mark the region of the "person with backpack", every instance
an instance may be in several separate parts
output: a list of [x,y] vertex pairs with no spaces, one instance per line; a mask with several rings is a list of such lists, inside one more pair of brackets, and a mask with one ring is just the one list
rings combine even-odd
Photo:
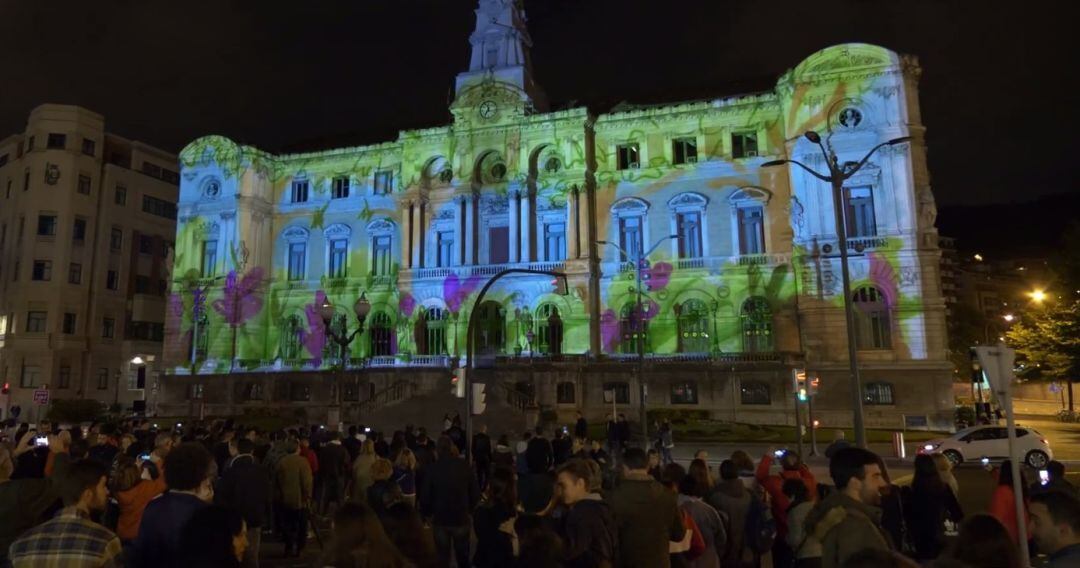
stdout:
[[[773,563],[777,566],[789,566],[792,562],[792,552],[786,540],[788,530],[787,511],[791,503],[781,488],[785,480],[792,479],[800,480],[805,484],[811,501],[817,500],[817,483],[813,474],[802,461],[798,453],[788,450],[775,451],[770,447],[758,465],[755,477],[763,489],[768,494],[771,505],[771,512],[777,528],[777,537],[774,542],[773,551]],[[780,460],[781,470],[778,474],[769,474],[774,456]]]
[[[728,544],[729,519],[702,499],[710,489],[709,483],[683,472],[677,483],[678,494],[677,501],[681,510],[689,515],[700,532],[704,547],[700,554],[694,556],[694,548],[685,553],[688,568],[721,568],[721,557],[725,555]],[[683,470],[678,464],[669,464],[665,469],[665,475],[670,479]],[[696,463],[705,464],[699,460],[695,460]]]
[[804,483],[800,480],[790,479],[784,482],[783,491],[788,498],[790,503],[787,513],[788,524],[787,542],[793,553],[794,561],[793,568],[821,568],[821,543],[805,530],[805,520],[815,503],[809,499],[809,494]]

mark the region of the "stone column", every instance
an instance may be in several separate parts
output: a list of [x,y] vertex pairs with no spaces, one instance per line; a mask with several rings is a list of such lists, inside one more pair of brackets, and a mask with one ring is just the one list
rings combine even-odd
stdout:
[[520,238],[519,217],[521,210],[521,206],[520,192],[516,190],[510,190],[508,197],[509,237],[509,263],[519,263],[519,243],[524,241]]
[[468,265],[472,265],[476,263],[475,252],[475,238],[476,230],[475,226],[476,222],[476,207],[477,195],[471,195],[464,200],[465,216],[465,242],[463,264]]
[[567,238],[567,249],[566,258],[571,259],[575,259],[580,258],[580,251],[578,213],[578,190],[576,186],[571,188],[571,192],[567,195],[567,214],[566,218]]
[[455,222],[455,247],[457,250],[457,256],[455,265],[461,266],[466,264],[466,253],[465,242],[466,226],[465,228],[466,217],[467,199],[463,197],[457,197],[455,202],[457,207]]
[[532,262],[531,247],[531,240],[533,220],[530,197],[527,191],[521,203],[521,214],[523,230],[521,232],[521,252],[520,256],[521,262]]
[[411,204],[410,228],[411,240],[410,238],[411,251],[410,253],[412,258],[411,267],[415,269],[422,267],[421,228],[421,202],[418,200]]
[[410,201],[403,202],[401,229],[401,241],[400,245],[402,257],[401,262],[403,267],[412,268],[412,254],[411,245],[412,241],[411,237],[412,233],[411,213],[412,205]]
[[418,241],[419,255],[419,267],[422,268],[426,266],[427,262],[426,254],[427,252],[426,242],[427,234],[427,208],[428,202],[426,198],[420,200],[420,204],[418,210],[418,227],[419,237]]

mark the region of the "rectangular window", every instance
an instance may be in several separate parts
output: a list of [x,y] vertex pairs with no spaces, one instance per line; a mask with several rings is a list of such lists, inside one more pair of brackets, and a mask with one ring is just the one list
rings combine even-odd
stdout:
[[612,402],[611,398],[613,395],[615,404],[630,404],[630,393],[629,384],[624,382],[616,382],[614,383],[605,383],[603,386],[605,402],[609,404]]
[[879,382],[877,383],[869,383],[864,386],[864,403],[868,405],[894,405],[893,388],[891,383],[885,383]]
[[504,264],[509,262],[509,227],[489,227],[489,264]]
[[68,365],[61,365],[59,368],[57,389],[66,389],[70,388],[71,380],[71,367]]
[[216,268],[217,250],[217,240],[209,240],[202,243],[201,260],[201,277],[206,278],[214,276]]
[[28,191],[30,184],[31,174],[29,169],[27,169],[24,175],[24,185],[23,192]]
[[126,186],[121,185],[117,185],[115,189],[114,198],[114,204],[122,206],[126,205],[127,191]]
[[348,177],[338,177],[333,179],[332,184],[332,199],[338,199],[349,197],[350,181]]
[[119,276],[118,271],[114,270],[108,270],[107,272],[106,285],[106,289],[115,291],[118,290],[119,284]]
[[84,138],[82,142],[82,154],[90,156],[94,156],[96,152],[96,142],[93,140]]
[[26,332],[40,333],[46,331],[47,315],[47,311],[28,311],[27,315]]
[[0,155],[0,167],[4,166],[8,163],[9,159],[9,154],[2,154],[4,155]]
[[639,216],[632,216],[619,218],[620,246],[630,257],[623,256],[621,261],[628,262],[634,262],[643,251],[643,237],[642,230],[643,218]]
[[63,313],[62,329],[62,333],[65,334],[71,335],[75,334],[76,326],[76,314],[72,313]]
[[51,261],[47,260],[36,260],[33,262],[32,275],[32,280],[37,281],[51,281]]
[[145,235],[140,235],[138,240],[139,252],[141,254],[153,255],[154,250],[152,237]]
[[437,250],[436,267],[448,267],[452,265],[454,256],[454,235],[453,231],[439,231],[437,234]]
[[144,212],[157,216],[174,220],[177,218],[177,209],[175,204],[149,195],[144,195],[142,208]]
[[113,338],[115,335],[115,320],[112,318],[103,318],[102,323],[102,338]]
[[61,133],[49,133],[47,139],[47,149],[64,149],[66,145],[66,135]]
[[566,225],[563,221],[544,224],[544,260],[548,262],[563,261],[566,257]]
[[636,169],[640,167],[639,154],[639,146],[635,143],[623,144],[617,146],[617,170]]
[[34,366],[23,366],[20,381],[20,386],[23,388],[35,388],[42,385],[42,375],[40,367]]
[[42,236],[55,236],[56,232],[57,218],[55,215],[39,215],[38,218],[37,235]]
[[680,258],[698,258],[703,256],[702,243],[701,216],[700,212],[693,211],[689,212],[677,213],[676,218],[678,241],[678,249]]
[[91,192],[91,177],[84,175],[79,175],[78,180],[77,190],[79,194],[89,195]]
[[771,405],[771,393],[768,383],[756,381],[747,381],[740,384],[740,402],[744,405]]
[[294,281],[303,279],[305,275],[306,255],[306,243],[290,243],[288,251],[288,280]]
[[149,162],[144,161],[142,165],[142,172],[153,177],[157,178],[161,178],[161,167]]
[[391,236],[378,236],[373,239],[373,251],[372,255],[373,261],[372,272],[376,275],[389,275],[391,268]]
[[872,191],[870,186],[857,186],[859,187],[844,188],[846,221],[845,225],[848,238],[872,237],[877,235]]
[[110,250],[117,252],[121,250],[122,246],[123,237],[123,233],[122,229],[113,227],[111,230],[110,235]]
[[753,255],[765,253],[763,207],[757,206],[755,207],[743,207],[737,208],[738,235],[739,241],[739,255]]
[[75,218],[73,225],[73,241],[84,241],[86,236],[86,231],[87,223],[85,219]]
[[380,171],[375,173],[374,186],[374,193],[377,195],[386,195],[392,192],[392,171]]
[[347,275],[348,240],[344,239],[336,239],[329,242],[329,271],[328,276],[331,278],[345,278]]
[[686,381],[671,385],[671,404],[698,404],[698,390],[696,381]]
[[151,280],[148,276],[136,275],[134,281],[134,294],[146,294],[150,293],[151,284]]
[[71,263],[69,267],[69,283],[74,284],[81,284],[81,264],[77,263]]
[[168,169],[163,168],[161,172],[161,179],[166,182],[175,185],[179,185],[179,173]]
[[291,188],[291,203],[302,203],[308,201],[309,183],[307,180],[300,180],[298,181],[293,181]]
[[687,137],[683,138],[677,138],[673,140],[673,164],[692,164],[697,162],[697,152],[696,139],[692,137]]
[[109,368],[99,368],[97,372],[97,386],[98,390],[107,390],[109,387]]
[[756,157],[758,153],[757,133],[746,132],[744,133],[732,133],[732,154],[733,158],[745,158]]

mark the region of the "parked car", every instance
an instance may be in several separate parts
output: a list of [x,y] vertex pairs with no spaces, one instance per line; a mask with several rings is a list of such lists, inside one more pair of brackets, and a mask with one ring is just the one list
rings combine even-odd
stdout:
[[[963,429],[948,437],[928,441],[920,448],[919,453],[942,453],[954,464],[986,458],[992,461],[1001,461],[1009,458],[1007,427],[1002,426],[982,425]],[[1054,456],[1046,438],[1037,431],[1031,428],[1017,426],[1016,431],[1019,454],[1028,464],[1037,469],[1045,467]]]

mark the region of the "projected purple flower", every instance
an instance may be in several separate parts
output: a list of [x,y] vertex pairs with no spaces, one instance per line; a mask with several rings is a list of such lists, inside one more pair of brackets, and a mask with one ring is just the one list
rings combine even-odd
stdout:
[[223,298],[216,300],[211,304],[214,310],[224,318],[226,322],[232,326],[241,325],[258,314],[262,307],[263,301],[261,296],[258,292],[263,272],[261,267],[255,267],[239,280],[235,271],[230,271],[226,278]]
[[870,265],[869,270],[869,279],[881,292],[884,298],[886,305],[890,308],[895,307],[899,297],[898,278],[896,273],[893,267],[883,255],[875,253],[870,253],[869,256]]
[[399,311],[407,318],[411,317],[416,307],[417,303],[414,297],[410,294],[406,292],[401,295],[399,302]]
[[619,321],[613,309],[607,309],[601,314],[600,323],[600,329],[603,346],[604,351],[610,352],[615,350],[616,345],[619,339]]
[[306,349],[313,357],[312,364],[316,367],[320,366],[324,347],[326,343],[326,331],[318,308],[323,304],[326,299],[326,295],[324,291],[318,290],[315,296],[315,302],[311,304],[307,304],[304,309],[308,325],[308,329],[302,332],[302,343]]
[[646,281],[649,290],[659,290],[665,288],[668,284],[674,267],[670,263],[664,262],[660,262],[643,271],[644,275],[648,277]]
[[454,273],[444,279],[443,286],[443,296],[451,313],[457,313],[470,294],[471,294],[482,286],[484,280],[484,276],[473,276],[461,281]]

